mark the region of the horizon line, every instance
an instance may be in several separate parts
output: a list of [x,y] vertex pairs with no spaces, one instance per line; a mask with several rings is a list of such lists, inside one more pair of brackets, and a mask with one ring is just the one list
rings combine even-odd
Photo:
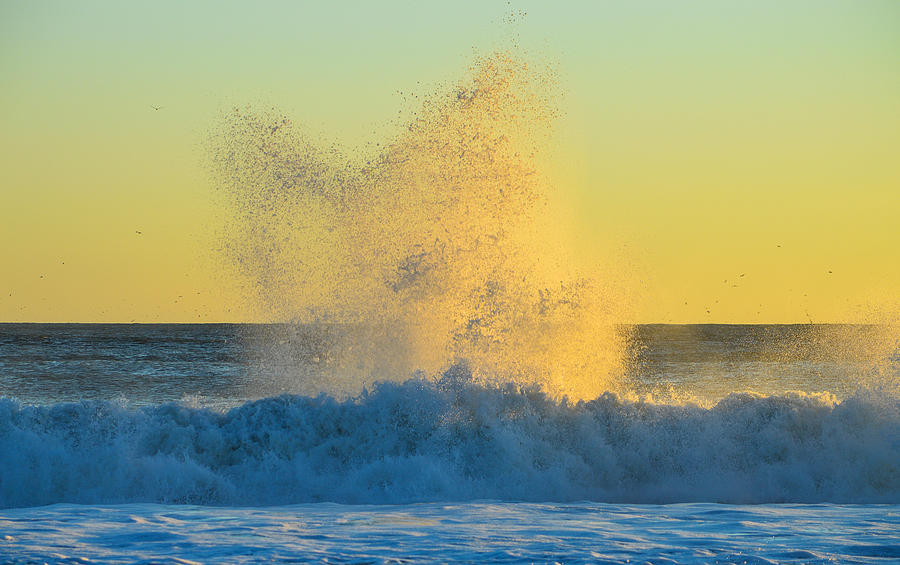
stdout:
[[[63,321],[44,322],[32,321],[0,321],[0,326],[21,325],[66,325],[147,326],[171,326],[175,325],[192,326],[204,325],[209,326],[218,325],[222,326],[231,325],[259,326],[290,325],[344,325],[349,326],[357,324],[338,322],[294,322],[288,321],[276,322],[250,322],[246,321],[232,322],[132,322]],[[887,322],[838,321],[812,322],[807,321],[803,322],[623,322],[612,324],[618,326],[814,326],[837,325],[877,326],[889,326],[894,324]]]

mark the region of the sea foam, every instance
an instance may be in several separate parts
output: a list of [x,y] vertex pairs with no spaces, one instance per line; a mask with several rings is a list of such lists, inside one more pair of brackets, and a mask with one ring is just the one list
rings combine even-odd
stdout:
[[248,402],[224,412],[172,403],[141,408],[102,401],[36,406],[0,399],[0,507],[22,507],[64,502],[89,504],[147,502],[228,505],[279,505],[321,501],[364,504],[483,500],[540,501],[581,500],[636,503],[707,502],[746,503],[789,502],[900,503],[900,400],[894,395],[864,391],[838,402],[826,395],[779,395],[731,394],[713,406],[661,404],[604,394],[593,400],[571,403],[519,385],[487,386],[446,375],[442,379],[377,384],[356,398],[281,396]]

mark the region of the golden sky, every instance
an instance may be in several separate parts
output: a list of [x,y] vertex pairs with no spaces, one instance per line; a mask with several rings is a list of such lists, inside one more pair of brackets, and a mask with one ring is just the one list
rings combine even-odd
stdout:
[[[547,172],[578,210],[572,224],[586,254],[614,255],[628,266],[638,298],[630,322],[788,322],[861,320],[897,306],[900,284],[900,3],[893,1],[632,2],[492,3],[342,2],[328,6],[287,2],[231,3],[3,2],[0,10],[0,321],[212,322],[253,320],[253,311],[214,252],[218,209],[205,165],[204,142],[222,112],[235,105],[274,106],[310,131],[353,149],[390,136],[398,112],[408,108],[403,93],[427,93],[460,76],[477,54],[506,46],[514,35],[523,49],[555,64],[562,93],[553,160]],[[510,11],[528,13],[507,24]]]

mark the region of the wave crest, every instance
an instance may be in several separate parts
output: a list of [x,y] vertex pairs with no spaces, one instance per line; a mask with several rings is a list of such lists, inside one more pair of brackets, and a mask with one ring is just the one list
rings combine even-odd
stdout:
[[307,502],[386,503],[488,499],[542,501],[584,500],[641,503],[702,501],[734,503],[795,502],[900,503],[900,402],[896,396],[863,391],[838,403],[829,395],[775,395],[731,394],[711,408],[628,400],[609,393],[587,402],[557,401],[537,389],[513,385],[487,387],[447,375],[439,381],[411,380],[404,383],[380,383],[353,400],[339,401],[332,397],[281,396],[250,402],[224,412],[175,404],[139,408],[98,401],[38,407],[0,399],[0,507],[21,507],[63,502],[86,503],[160,502],[241,505],[278,505]]

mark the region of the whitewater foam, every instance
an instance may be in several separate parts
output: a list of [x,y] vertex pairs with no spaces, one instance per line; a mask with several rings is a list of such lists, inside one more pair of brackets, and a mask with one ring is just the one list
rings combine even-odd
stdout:
[[658,404],[606,394],[588,402],[557,401],[539,390],[512,385],[490,387],[476,384],[457,373],[439,381],[411,380],[404,383],[381,383],[356,398],[343,401],[330,397],[283,396],[248,402],[224,412],[175,404],[140,407],[97,401],[40,407],[0,399],[0,507],[20,507],[66,502],[90,504],[148,502],[224,505],[279,505],[321,501],[366,504],[480,500],[545,501],[582,500],[637,503],[706,502],[749,503],[784,502],[900,503],[900,402],[896,396],[864,390],[839,402],[829,395],[777,395],[731,394],[713,406]]

